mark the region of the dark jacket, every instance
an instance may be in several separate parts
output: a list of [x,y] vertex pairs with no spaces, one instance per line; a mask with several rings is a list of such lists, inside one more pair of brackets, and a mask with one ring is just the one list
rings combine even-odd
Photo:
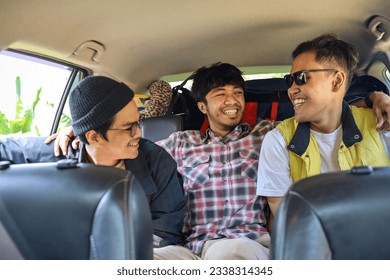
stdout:
[[[125,160],[126,169],[132,172],[142,185],[149,202],[153,222],[154,234],[163,239],[158,242],[157,246],[164,246],[178,243],[180,239],[183,224],[186,201],[184,192],[179,182],[177,174],[177,166],[175,160],[162,148],[151,141],[142,138],[139,143],[140,144],[138,157],[134,159]],[[48,145],[44,144],[45,137],[25,137],[23,138],[8,138],[0,139],[0,160],[3,161],[7,160],[14,164],[21,163],[48,162],[54,162],[65,157],[64,156],[58,157],[54,156],[53,147],[53,143]],[[86,162],[84,149],[81,147],[80,151],[69,150],[69,158],[78,158],[80,162]]]

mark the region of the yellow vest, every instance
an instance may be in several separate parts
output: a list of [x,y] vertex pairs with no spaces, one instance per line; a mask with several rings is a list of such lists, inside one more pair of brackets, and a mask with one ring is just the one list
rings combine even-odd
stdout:
[[[375,117],[371,109],[360,108],[352,106],[351,108],[345,103],[343,107],[342,121],[343,137],[339,148],[338,159],[339,165],[341,170],[347,170],[359,165],[380,166],[390,165],[390,161],[387,154],[380,136],[375,127],[376,123]],[[292,117],[281,122],[277,127],[281,133],[287,145],[289,157],[290,172],[293,182],[295,182],[301,179],[321,173],[321,160],[318,146],[315,138],[310,131],[310,123],[299,123]]]

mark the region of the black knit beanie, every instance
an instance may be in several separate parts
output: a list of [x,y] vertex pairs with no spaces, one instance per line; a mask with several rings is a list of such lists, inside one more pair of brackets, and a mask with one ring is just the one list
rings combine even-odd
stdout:
[[132,100],[134,96],[134,92],[129,87],[123,83],[120,83],[110,78],[101,76],[93,76],[83,79],[71,93],[69,101],[70,109],[72,120],[72,125],[75,135],[81,135],[90,130],[98,128],[109,120]]

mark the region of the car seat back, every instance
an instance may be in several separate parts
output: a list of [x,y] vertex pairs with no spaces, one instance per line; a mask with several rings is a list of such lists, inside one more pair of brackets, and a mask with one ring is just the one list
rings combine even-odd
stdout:
[[[3,163],[0,172],[0,220],[6,232],[24,259],[75,259],[79,260],[88,259],[152,259],[153,243],[151,217],[147,199],[140,184],[130,172],[116,168],[99,166],[88,164],[76,164],[72,161],[59,163],[40,163],[7,165]],[[13,258],[17,254],[11,255],[0,248],[0,259]]]
[[182,131],[183,129],[183,122],[184,114],[176,114],[174,115],[166,115],[164,116],[147,118],[143,119],[141,128],[142,132],[142,137],[150,140],[154,142],[164,139],[170,136],[173,132]]
[[354,168],[350,171],[323,174],[307,178],[295,183],[286,194],[279,207],[274,221],[271,239],[271,259],[335,259],[339,260],[343,259],[350,260],[361,259],[365,260],[372,259],[390,259],[390,244],[387,239],[390,234],[390,227],[388,223],[390,219],[390,167],[371,168],[366,166]]

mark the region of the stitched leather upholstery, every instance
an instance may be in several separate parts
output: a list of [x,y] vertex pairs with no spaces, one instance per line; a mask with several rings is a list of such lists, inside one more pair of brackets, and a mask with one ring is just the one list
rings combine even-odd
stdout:
[[56,163],[34,163],[30,164],[14,164],[0,171],[0,219],[5,228],[22,255],[26,259],[134,259],[152,259],[153,251],[153,241],[150,211],[146,197],[140,184],[130,172],[110,167],[105,167],[88,164],[78,164],[75,168],[58,169]]
[[183,130],[183,122],[184,114],[176,114],[174,115],[168,115],[157,117],[147,118],[143,119],[143,124],[141,128],[142,130],[142,137],[150,140],[154,142],[167,138],[174,132],[181,131]]
[[349,260],[362,259],[390,259],[390,244],[388,240],[390,233],[390,205],[389,201],[390,193],[390,167],[385,167],[370,169],[366,167],[360,167],[347,171],[318,175],[296,182],[284,197],[276,215],[272,233],[272,239],[271,258],[276,259],[345,259]]

